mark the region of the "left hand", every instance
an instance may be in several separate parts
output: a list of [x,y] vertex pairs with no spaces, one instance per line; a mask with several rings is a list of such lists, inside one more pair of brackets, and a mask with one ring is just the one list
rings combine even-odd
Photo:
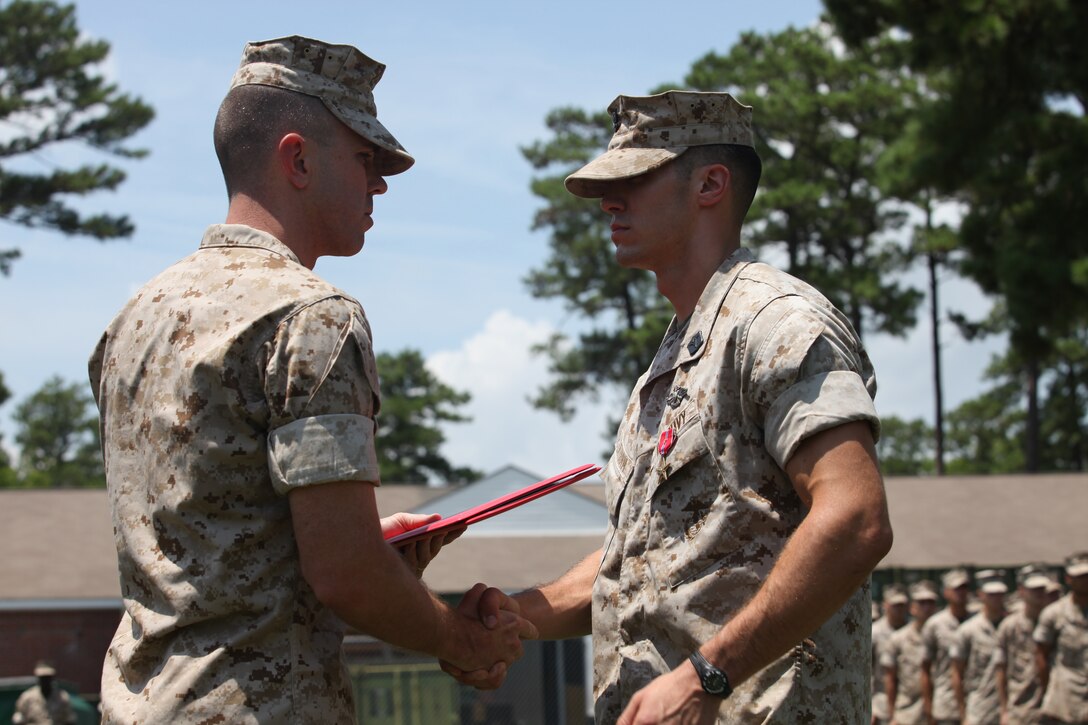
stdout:
[[[421,577],[427,566],[443,547],[456,539],[466,530],[464,526],[415,540],[393,545],[404,557],[406,563],[417,577]],[[401,512],[381,519],[382,534],[386,537],[393,536],[438,520],[442,517],[438,514],[422,515]]]
[[635,694],[618,720],[616,725],[712,725],[716,720],[722,700],[702,691],[697,674],[689,663],[684,663],[672,672],[659,676]]

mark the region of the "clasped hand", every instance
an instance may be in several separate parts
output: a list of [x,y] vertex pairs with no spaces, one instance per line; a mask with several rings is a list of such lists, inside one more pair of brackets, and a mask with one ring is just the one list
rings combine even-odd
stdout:
[[458,614],[476,622],[501,643],[499,656],[488,666],[473,666],[462,661],[440,660],[441,669],[462,684],[469,685],[478,689],[494,689],[500,686],[504,680],[509,666],[523,655],[522,639],[536,639],[539,633],[533,624],[520,615],[520,609],[516,601],[498,589],[478,583],[465,594],[457,608]]

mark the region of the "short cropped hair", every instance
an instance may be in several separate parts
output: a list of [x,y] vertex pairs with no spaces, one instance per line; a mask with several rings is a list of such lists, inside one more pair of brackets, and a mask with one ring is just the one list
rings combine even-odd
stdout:
[[318,98],[279,88],[253,84],[234,87],[230,90],[220,107],[215,121],[213,137],[216,153],[221,166],[229,198],[242,191],[253,192],[260,188],[263,168],[281,138],[288,133],[295,132],[318,143],[324,143],[334,132],[334,123],[339,123]]
[[695,146],[689,148],[672,162],[681,176],[688,179],[697,167],[720,163],[731,171],[735,206],[740,212],[738,221],[743,221],[750,208],[756,192],[762,171],[761,159],[754,148],[745,145],[727,144]]

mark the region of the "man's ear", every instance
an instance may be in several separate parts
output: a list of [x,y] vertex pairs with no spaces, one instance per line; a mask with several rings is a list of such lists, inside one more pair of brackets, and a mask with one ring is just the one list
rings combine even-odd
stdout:
[[721,164],[713,164],[700,168],[699,175],[700,185],[697,198],[700,206],[709,207],[717,205],[727,198],[732,183],[731,172],[727,167]]
[[281,138],[276,151],[277,166],[291,185],[297,189],[305,188],[310,183],[312,172],[312,160],[309,155],[310,143],[298,133],[293,132],[285,135]]

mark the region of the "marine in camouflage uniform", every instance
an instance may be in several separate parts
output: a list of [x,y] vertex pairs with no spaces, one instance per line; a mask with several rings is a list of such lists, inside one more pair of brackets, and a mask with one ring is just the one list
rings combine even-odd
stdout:
[[1068,557],[1065,567],[1066,583],[1071,591],[1056,602],[1043,609],[1033,636],[1037,646],[1037,666],[1045,692],[1042,706],[1043,722],[1088,725],[1088,552],[1082,552]]
[[1051,580],[1048,576],[1030,567],[1020,573],[1020,604],[1002,620],[997,632],[997,647],[994,654],[999,698],[1001,704],[1003,723],[1010,725],[1038,725],[1041,721],[1041,709],[1042,694],[1036,674],[1035,657],[1035,644],[1032,637],[1042,608],[1045,604],[1046,590]]
[[952,725],[961,721],[952,680],[952,660],[950,654],[956,631],[969,616],[966,607],[971,580],[969,574],[960,567],[946,572],[942,579],[943,592],[948,605],[926,622],[922,633],[925,646],[925,657],[923,661],[923,697],[927,704],[927,713],[933,721],[942,725]]
[[[868,723],[871,701],[869,677],[871,618],[868,573],[891,545],[885,499],[872,445],[879,423],[872,401],[876,383],[870,361],[846,318],[812,287],[755,259],[739,242],[739,229],[759,176],[751,128],[751,110],[727,94],[672,91],[649,97],[619,96],[609,108],[616,129],[608,151],[565,180],[568,190],[582,197],[601,197],[602,210],[611,214],[619,264],[651,270],[677,312],[649,369],[635,385],[604,478],[610,515],[604,547],[555,583],[516,596],[544,637],[572,636],[592,627],[597,723],[612,723],[625,711],[656,720],[676,709],[725,723]],[[854,492],[833,505],[822,495],[841,486]],[[838,536],[851,564],[822,546]],[[817,539],[810,517],[826,522]],[[816,480],[825,480],[827,489],[808,489]],[[838,518],[849,510],[855,525]]]
[[[380,482],[374,436],[380,397],[370,328],[360,303],[310,272],[316,256],[358,252],[374,195],[386,191],[384,176],[406,170],[413,161],[377,121],[370,92],[384,68],[354,49],[293,36],[249,45],[217,120],[216,141],[232,201],[227,222],[242,216],[268,228],[232,223],[210,226],[197,251],[146,283],[111,322],[90,360],[90,377],[98,403],[125,612],[106,657],[101,681],[104,722],[353,723],[352,688],[341,652],[344,622],[378,635],[399,632],[405,646],[454,656],[453,643],[470,652],[482,642],[499,642],[478,623],[467,624],[425,590],[380,534],[395,522],[377,521],[372,488]],[[302,103],[307,118],[284,121],[302,134],[272,138],[267,147],[306,158],[307,167],[289,165],[280,178],[274,152],[255,146],[261,128],[245,130],[244,117],[264,102],[287,118]],[[226,140],[241,118],[246,147],[240,151]],[[434,633],[436,641],[411,643],[403,629]],[[236,169],[254,159],[272,159],[246,176]],[[328,162],[335,153],[351,159],[349,172]],[[260,127],[275,129],[281,118],[257,114]],[[499,658],[495,647],[476,662],[488,666]],[[268,221],[270,199],[280,224]],[[476,642],[455,635],[478,631]],[[280,225],[281,239],[267,231]]]
[[884,721],[898,725],[927,725],[923,709],[921,682],[921,666],[924,655],[924,645],[921,635],[923,624],[935,611],[937,598],[936,587],[927,580],[911,585],[910,610],[912,619],[907,625],[895,631],[881,651],[880,668],[883,674],[887,699]]
[[996,673],[997,629],[1005,616],[1004,599],[1007,593],[1007,585],[995,577],[986,582],[979,573],[980,584],[979,588],[983,609],[971,617],[958,628],[949,653],[953,663],[953,684],[963,722],[975,725],[1000,725],[1000,703],[998,695]]
[[35,667],[34,674],[38,679],[38,684],[22,692],[16,700],[11,720],[12,725],[70,725],[77,722],[77,716],[71,705],[69,694],[54,681],[56,671],[51,665],[40,663]]
[[883,615],[874,621],[872,631],[872,725],[882,725],[889,721],[889,706],[886,688],[882,655],[892,635],[910,623],[907,607],[910,603],[909,595],[900,584],[891,584],[884,588],[882,605]]

